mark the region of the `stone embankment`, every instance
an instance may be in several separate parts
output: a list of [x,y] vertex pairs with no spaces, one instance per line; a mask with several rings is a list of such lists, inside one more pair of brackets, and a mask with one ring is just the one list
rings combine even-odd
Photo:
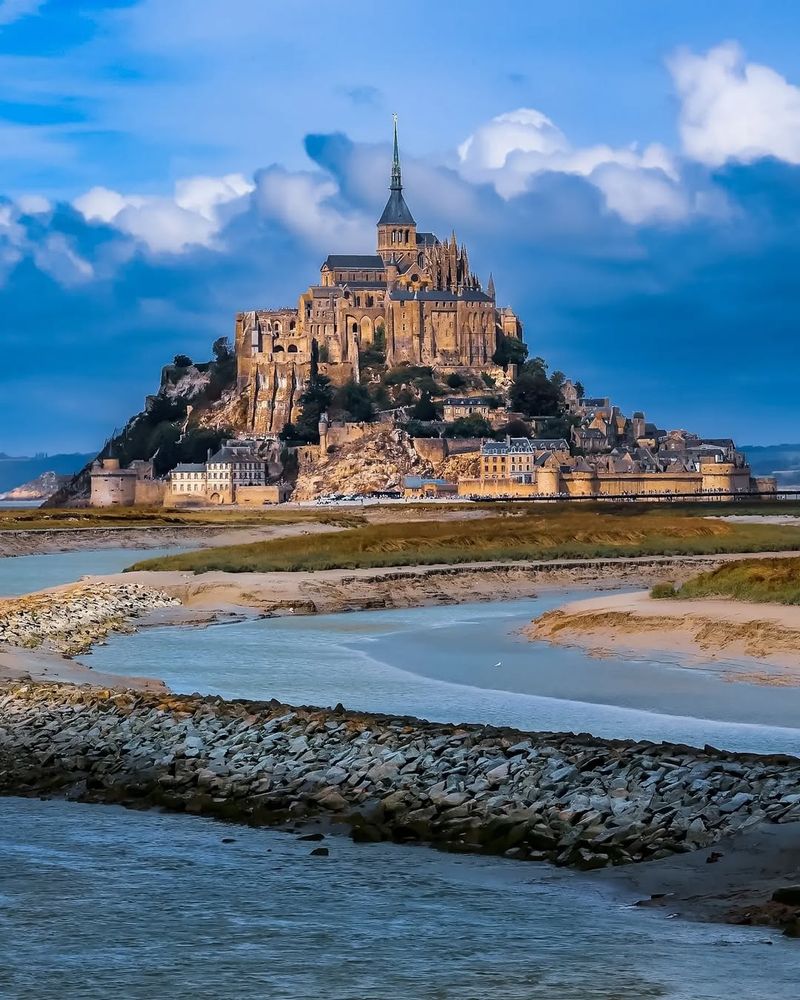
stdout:
[[59,590],[0,600],[0,643],[31,649],[45,645],[64,654],[73,655],[88,650],[93,643],[100,641],[113,631],[129,632],[134,630],[134,620],[144,614],[162,608],[180,604],[178,600],[160,591],[137,584],[118,585],[93,583]]
[[456,726],[335,709],[323,710],[195,696],[156,695],[65,685],[7,683],[0,687],[0,793],[64,795],[79,800],[156,806],[253,824],[276,825],[319,819],[349,827],[354,840],[430,843],[451,850],[500,854],[521,859],[538,859],[588,869],[655,858],[712,845],[724,837],[763,823],[800,820],[800,760],[794,757],[745,755],[675,745],[603,740],[588,735],[540,734],[473,725]]

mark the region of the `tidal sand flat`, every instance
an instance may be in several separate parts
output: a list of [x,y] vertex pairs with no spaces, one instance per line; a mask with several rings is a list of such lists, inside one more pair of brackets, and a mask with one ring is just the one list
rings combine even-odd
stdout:
[[725,670],[728,679],[768,685],[793,686],[800,684],[800,606],[758,603],[721,598],[693,599],[654,599],[648,591],[590,598],[566,604],[535,619],[524,632],[531,639],[581,646],[599,656],[622,652],[639,656],[662,652],[682,655],[685,665]]

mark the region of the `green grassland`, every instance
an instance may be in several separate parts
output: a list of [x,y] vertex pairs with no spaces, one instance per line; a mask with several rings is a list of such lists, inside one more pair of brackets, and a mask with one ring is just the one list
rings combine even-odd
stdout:
[[670,584],[660,584],[652,589],[651,596],[658,598],[671,598],[694,599],[714,597],[724,597],[756,603],[800,604],[800,558],[795,557],[738,560],[724,565],[713,571],[702,573],[677,588]]
[[242,572],[303,571],[324,569],[460,563],[474,561],[521,560],[568,558],[601,558],[658,555],[685,555],[742,552],[800,550],[800,527],[733,523],[659,509],[640,511],[633,505],[589,509],[563,505],[551,508],[525,509],[479,519],[407,520],[368,524],[346,530],[218,548],[141,561],[131,569]]

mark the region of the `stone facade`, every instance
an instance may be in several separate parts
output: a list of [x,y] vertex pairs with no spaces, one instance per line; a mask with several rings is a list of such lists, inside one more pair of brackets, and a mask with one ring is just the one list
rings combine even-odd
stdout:
[[90,473],[90,505],[94,507],[146,505],[158,505],[164,500],[165,485],[162,481],[155,479],[152,462],[139,460],[132,462],[128,468],[122,468],[117,458],[107,458],[95,460]]
[[227,440],[215,454],[209,453],[206,463],[181,463],[171,471],[168,498],[170,503],[179,504],[205,503],[218,504],[259,504],[283,502],[288,497],[288,487],[267,483],[270,476],[270,455],[264,455],[259,445],[254,441]]
[[487,441],[482,445],[480,477],[459,480],[459,494],[465,496],[569,498],[580,497],[605,497],[690,495],[725,496],[753,492],[769,492],[771,484],[752,479],[750,469],[741,457],[728,460],[721,454],[677,458],[667,454],[654,455],[641,448],[634,453],[621,451],[608,456],[590,457],[571,457],[565,439],[541,440],[521,438],[508,438],[504,441]]
[[497,307],[493,279],[489,279],[486,291],[471,269],[466,247],[457,243],[455,233],[442,242],[432,233],[419,231],[404,199],[395,126],[394,150],[389,199],[377,225],[377,248],[373,254],[330,254],[321,266],[319,283],[301,293],[297,307],[239,312],[235,324],[238,388],[249,391],[249,426],[257,434],[278,433],[299,414],[298,402],[305,384],[315,370],[331,378],[334,384],[360,380],[359,352],[371,347],[384,351],[387,366],[406,363],[430,366],[442,370],[493,370],[492,358],[501,335],[522,338],[521,323],[511,309]]

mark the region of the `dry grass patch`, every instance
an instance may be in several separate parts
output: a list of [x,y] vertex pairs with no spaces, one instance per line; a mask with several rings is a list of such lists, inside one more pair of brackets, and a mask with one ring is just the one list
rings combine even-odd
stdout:
[[147,560],[137,563],[133,569],[161,570],[249,572],[288,571],[490,561],[698,554],[800,549],[800,528],[774,525],[734,524],[659,510],[642,512],[623,506],[603,512],[578,508],[525,511],[513,517],[495,516],[477,520],[415,521],[369,524],[346,531],[292,537]]
[[715,570],[703,573],[691,579],[678,588],[661,584],[651,590],[651,596],[655,598],[673,598],[696,599],[714,597],[726,597],[748,602],[793,605],[800,604],[800,558],[792,557],[742,560],[728,563]]
[[232,509],[172,510],[160,507],[104,508],[0,508],[0,530],[40,530],[90,528],[124,528],[202,526],[226,527],[283,525],[306,522],[332,524],[348,527],[365,523],[364,517],[358,512],[350,511],[274,508],[253,511]]

